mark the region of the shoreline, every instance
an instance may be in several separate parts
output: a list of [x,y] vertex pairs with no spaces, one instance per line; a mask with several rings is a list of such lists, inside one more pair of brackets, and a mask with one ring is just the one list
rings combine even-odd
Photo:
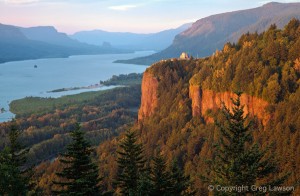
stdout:
[[53,93],[62,92],[75,90],[88,89],[92,89],[104,87],[106,85],[98,84],[92,84],[92,85],[80,87],[74,87],[64,88],[56,89],[48,91],[45,92],[47,93]]

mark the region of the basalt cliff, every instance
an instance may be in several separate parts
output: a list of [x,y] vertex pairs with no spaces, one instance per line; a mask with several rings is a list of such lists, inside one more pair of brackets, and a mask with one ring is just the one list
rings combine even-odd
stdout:
[[139,120],[141,120],[145,117],[147,117],[153,114],[157,105],[157,94],[158,82],[154,75],[146,71],[143,76],[141,88],[142,95],[141,102],[141,106],[139,110],[138,117]]
[[[235,93],[231,92],[214,92],[213,90],[201,89],[201,87],[197,85],[195,86],[191,85],[189,88],[189,93],[192,105],[192,112],[193,116],[200,116],[204,117],[208,121],[213,120],[205,115],[207,111],[220,109],[223,105],[231,109],[233,105],[231,99],[236,97]],[[241,94],[241,104],[244,105],[244,111],[246,115],[248,114],[253,117],[256,116],[260,120],[265,126],[270,118],[270,114],[266,110],[267,105],[268,107],[268,102],[259,98],[245,94]]]
[[[220,125],[224,127],[228,125],[223,114],[219,110],[223,105],[232,110],[231,98],[237,97],[234,92],[238,91],[242,92],[241,98],[244,114],[249,116],[253,123],[249,130],[253,138],[253,145],[257,145],[262,149],[270,149],[268,156],[276,156],[281,171],[293,172],[284,184],[291,185],[300,180],[300,146],[299,142],[300,132],[300,21],[293,19],[281,30],[274,25],[263,33],[244,34],[235,44],[229,43],[225,44],[222,50],[216,51],[214,55],[204,58],[166,59],[151,65],[144,74],[142,85],[142,98],[139,113],[139,121],[138,125],[139,133],[145,146],[145,153],[150,157],[158,151],[170,162],[174,156],[182,163],[182,169],[194,179],[197,190],[197,195],[208,195],[207,186],[199,179],[199,175],[207,172],[207,164],[205,160],[213,157],[213,146],[220,136]],[[300,189],[296,188],[294,195],[300,195]],[[218,125],[213,122],[216,118]]]
[[[203,89],[198,85],[193,85],[189,84],[189,96],[192,115],[194,117],[202,117],[208,122],[212,122],[212,119],[205,114],[212,109],[214,111],[220,109],[223,105],[230,109],[233,105],[231,99],[236,97],[235,93],[230,91],[222,92],[216,92],[212,90],[207,89]],[[146,70],[143,77],[141,89],[142,92],[141,105],[138,116],[138,120],[141,121],[145,118],[150,117],[158,106],[158,87],[159,83],[156,76]],[[267,125],[266,124],[270,118],[270,114],[266,110],[267,106],[269,105],[267,101],[244,93],[241,96],[241,104],[244,105],[244,111],[246,115],[248,114],[252,117],[256,117],[262,121],[263,125]]]

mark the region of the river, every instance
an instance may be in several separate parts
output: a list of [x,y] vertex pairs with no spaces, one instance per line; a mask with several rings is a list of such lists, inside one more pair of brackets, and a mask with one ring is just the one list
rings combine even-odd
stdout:
[[62,88],[79,87],[87,86],[99,83],[100,80],[106,80],[110,78],[114,75],[133,73],[143,73],[148,66],[138,65],[113,63],[113,61],[121,59],[129,59],[141,56],[146,56],[152,54],[154,51],[142,51],[129,54],[114,54],[92,55],[84,55],[72,56],[68,58],[57,58],[17,61],[0,64],[0,109],[4,108],[5,112],[0,114],[0,122],[6,121],[15,116],[9,110],[9,103],[13,100],[23,98],[27,96],[50,97],[58,97],[66,95],[73,94],[94,90],[102,90],[108,87],[103,87],[92,89],[84,89],[54,93],[46,93],[49,91]]

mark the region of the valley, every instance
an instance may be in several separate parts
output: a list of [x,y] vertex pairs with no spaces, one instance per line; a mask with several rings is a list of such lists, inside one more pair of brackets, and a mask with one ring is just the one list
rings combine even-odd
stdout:
[[[203,17],[191,24],[182,19],[182,26],[153,33],[137,33],[97,30],[80,31],[67,35],[50,26],[22,27],[0,24],[0,137],[0,195],[131,195],[135,196],[226,195],[300,195],[300,189],[300,69],[300,3],[259,2],[259,6],[243,10],[225,12]],[[106,9],[115,14],[113,19],[104,19],[108,23],[118,16],[126,17],[128,13],[135,17],[146,7],[160,3],[176,10],[176,3],[171,5],[168,1],[153,1],[134,5],[112,5],[108,2],[92,3],[93,6],[109,4]],[[176,13],[176,17],[192,3],[185,2]],[[26,2],[25,7],[36,6],[42,2]],[[140,26],[152,24],[148,17]],[[82,13],[86,5],[81,4]],[[158,11],[150,15],[155,18]],[[90,25],[92,21],[87,21],[85,25]],[[89,6],[89,13],[94,10]]]

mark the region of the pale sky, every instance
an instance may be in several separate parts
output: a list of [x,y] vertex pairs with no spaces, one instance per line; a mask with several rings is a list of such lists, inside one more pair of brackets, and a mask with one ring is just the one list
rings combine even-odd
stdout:
[[[271,1],[263,0],[0,0],[0,23],[26,27],[37,26],[53,26],[61,32],[70,34],[78,31],[99,29],[108,31],[119,32],[133,32],[142,33],[157,32],[163,30],[177,27],[185,23],[192,22],[207,16],[225,12],[258,7]],[[277,2],[300,2],[300,0],[277,0]]]

